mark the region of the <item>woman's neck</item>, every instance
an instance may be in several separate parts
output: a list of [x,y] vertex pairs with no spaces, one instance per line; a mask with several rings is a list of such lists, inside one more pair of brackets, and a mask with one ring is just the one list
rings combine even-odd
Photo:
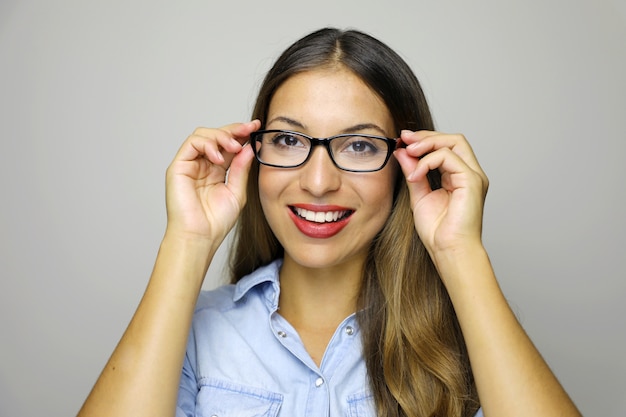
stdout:
[[298,264],[286,255],[280,273],[280,284],[281,288],[279,302],[280,314],[290,322],[295,328],[301,327],[309,329],[334,329],[348,316],[356,311],[363,270],[363,262],[359,260],[321,269],[311,269]]
[[305,268],[286,256],[280,272],[280,284],[281,288],[279,301],[280,313],[297,331],[307,351],[318,367],[320,367],[328,344],[340,323],[356,311],[363,269],[363,262],[356,262],[335,267],[319,269]]

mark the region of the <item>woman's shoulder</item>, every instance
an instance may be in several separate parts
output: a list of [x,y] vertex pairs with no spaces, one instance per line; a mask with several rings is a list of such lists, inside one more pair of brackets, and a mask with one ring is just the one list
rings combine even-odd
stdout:
[[233,296],[236,285],[230,284],[228,285],[224,285],[208,290],[203,290],[199,295],[196,305],[195,312],[197,313],[203,310],[210,309],[222,309],[233,304]]
[[267,286],[273,293],[279,289],[278,276],[282,260],[278,259],[270,263],[259,268],[250,274],[242,278],[235,284],[222,285],[213,289],[201,291],[196,304],[195,312],[197,313],[203,310],[211,309],[215,309],[223,311],[233,308],[243,299],[252,294],[264,295]]

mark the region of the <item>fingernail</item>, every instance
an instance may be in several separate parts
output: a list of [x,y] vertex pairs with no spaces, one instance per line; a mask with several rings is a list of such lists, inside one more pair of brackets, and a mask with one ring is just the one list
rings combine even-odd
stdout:
[[415,150],[415,148],[417,148],[420,144],[420,142],[414,142],[407,146],[407,149],[413,151],[411,150]]

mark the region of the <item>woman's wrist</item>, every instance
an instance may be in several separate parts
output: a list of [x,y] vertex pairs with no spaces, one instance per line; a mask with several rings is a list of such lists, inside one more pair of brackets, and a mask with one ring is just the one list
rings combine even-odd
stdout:
[[450,292],[470,286],[474,287],[481,282],[490,282],[495,281],[495,277],[488,254],[481,241],[476,241],[461,246],[448,248],[431,254],[433,260],[442,280]]
[[163,238],[163,242],[167,242],[167,244],[172,245],[179,246],[188,250],[204,252],[214,254],[221,244],[224,238],[213,238],[202,234],[182,231],[180,231],[175,228],[167,226]]
[[187,281],[188,284],[196,284],[200,287],[210,264],[221,242],[216,242],[212,240],[195,236],[167,231],[162,239],[155,267],[159,267],[158,270],[163,271],[169,271],[170,279],[179,276]]

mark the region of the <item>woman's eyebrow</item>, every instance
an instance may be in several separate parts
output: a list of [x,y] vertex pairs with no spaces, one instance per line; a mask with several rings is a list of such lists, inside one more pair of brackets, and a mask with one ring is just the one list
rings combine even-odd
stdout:
[[343,133],[355,133],[360,132],[366,130],[376,130],[380,132],[383,136],[387,136],[388,134],[383,128],[373,123],[361,123],[363,124],[358,124],[353,126],[346,129],[344,129]]
[[278,116],[265,123],[269,125],[275,122],[282,122],[291,125],[291,126],[296,128],[305,129],[305,126],[301,123],[293,119],[283,116]]
[[[387,136],[388,134],[384,129],[376,124],[372,123],[362,123],[343,129],[342,133],[356,133],[361,132],[367,130],[375,130],[379,132],[384,136]],[[300,122],[290,118],[283,116],[278,116],[268,121],[267,126],[275,122],[282,122],[287,124],[295,128],[306,129],[305,125]]]

